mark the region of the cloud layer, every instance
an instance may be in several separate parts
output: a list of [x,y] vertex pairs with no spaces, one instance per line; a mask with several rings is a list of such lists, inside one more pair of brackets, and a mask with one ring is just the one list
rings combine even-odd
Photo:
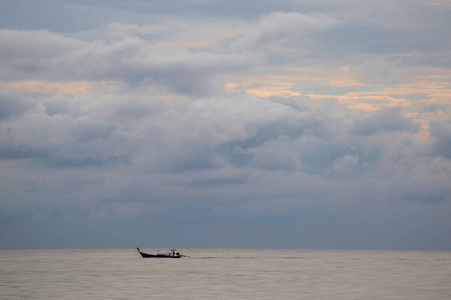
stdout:
[[[62,16],[70,10],[92,21],[80,25],[71,19],[59,30],[36,17],[20,25],[7,18],[0,22],[0,188],[0,247],[128,247],[147,239],[164,246],[201,247],[396,248],[429,249],[450,249],[451,169],[450,89],[449,82],[449,40],[442,26],[450,21],[440,18],[451,8],[444,1],[427,5],[419,1],[397,4],[344,1],[339,5],[325,1],[302,2],[281,1],[275,9],[270,1],[229,4],[226,9],[220,2],[189,1],[191,14],[178,15],[178,10],[187,6],[184,0],[161,6],[151,2],[82,4],[68,1],[55,4]],[[9,3],[11,12],[19,17],[24,13]],[[90,18],[100,9],[105,9],[102,19]]]

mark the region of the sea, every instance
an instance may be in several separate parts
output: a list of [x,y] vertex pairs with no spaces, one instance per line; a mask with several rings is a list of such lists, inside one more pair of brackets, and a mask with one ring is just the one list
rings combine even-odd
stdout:
[[[0,249],[0,299],[278,299],[451,299],[451,251],[402,251],[380,250],[312,250],[226,249],[177,249],[180,253],[188,256],[178,259],[142,258],[135,248],[125,249]],[[156,253],[161,249],[142,249],[143,252]]]

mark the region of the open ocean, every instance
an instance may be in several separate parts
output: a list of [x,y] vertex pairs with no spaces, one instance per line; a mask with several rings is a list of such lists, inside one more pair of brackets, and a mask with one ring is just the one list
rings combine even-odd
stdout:
[[[136,249],[2,249],[0,253],[0,299],[379,299],[451,299],[451,251],[334,250],[273,250],[241,249],[179,249],[180,253],[190,256],[182,259],[142,259]],[[143,252],[156,253],[157,249],[141,248]]]

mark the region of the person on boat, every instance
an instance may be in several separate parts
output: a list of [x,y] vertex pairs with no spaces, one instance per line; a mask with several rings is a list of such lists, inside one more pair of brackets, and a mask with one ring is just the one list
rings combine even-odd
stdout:
[[172,253],[172,255],[175,256],[175,250],[173,248]]

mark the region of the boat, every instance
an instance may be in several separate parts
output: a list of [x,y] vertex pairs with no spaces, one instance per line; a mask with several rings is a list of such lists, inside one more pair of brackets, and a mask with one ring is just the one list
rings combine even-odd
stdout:
[[180,255],[179,252],[176,252],[176,249],[170,249],[170,251],[166,253],[150,254],[142,252],[141,252],[139,248],[137,247],[138,252],[141,254],[142,258],[180,258],[185,255]]

